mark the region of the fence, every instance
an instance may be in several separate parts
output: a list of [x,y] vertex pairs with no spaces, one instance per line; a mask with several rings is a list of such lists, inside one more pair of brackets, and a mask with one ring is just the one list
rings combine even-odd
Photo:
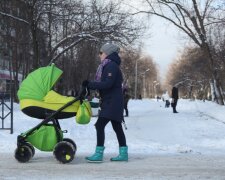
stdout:
[[[0,118],[2,122],[1,125],[0,130],[10,130],[10,133],[13,134],[13,98],[10,97],[14,97],[10,95],[12,94],[6,93],[0,93],[0,110],[1,108]],[[9,126],[11,127],[5,127],[6,118],[8,118],[6,117],[10,116],[10,124]]]

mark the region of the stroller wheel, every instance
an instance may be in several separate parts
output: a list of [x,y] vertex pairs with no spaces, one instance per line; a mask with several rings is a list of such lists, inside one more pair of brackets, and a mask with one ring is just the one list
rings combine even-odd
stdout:
[[63,138],[63,142],[64,141],[68,142],[72,144],[74,148],[74,152],[76,152],[77,148],[76,144],[75,143],[72,139],[67,138]]
[[25,145],[23,145],[18,147],[17,147],[15,151],[15,157],[19,162],[23,162],[23,163],[27,162],[31,159],[32,155],[32,150],[29,146]]
[[35,150],[32,144],[28,142],[27,141],[24,145],[28,146],[31,150],[32,152],[32,158],[35,154]]
[[56,159],[60,162],[64,164],[67,163],[71,162],[74,158],[75,153],[73,145],[70,142],[62,141],[58,143],[57,143],[53,151],[53,153]]

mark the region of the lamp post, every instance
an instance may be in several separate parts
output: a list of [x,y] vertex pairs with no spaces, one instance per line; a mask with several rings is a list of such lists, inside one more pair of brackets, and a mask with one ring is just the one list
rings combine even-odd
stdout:
[[146,95],[146,81],[145,77],[146,71],[147,73],[150,69],[149,68],[142,73],[143,75],[143,84],[144,86],[143,91],[144,91],[143,95],[144,99]]
[[138,71],[137,62],[143,58],[145,58],[143,56],[141,57],[140,58],[136,60],[135,65],[135,99],[137,99],[137,80],[138,76],[137,78],[138,74]]
[[159,82],[155,81],[153,83],[154,93],[156,97],[157,91],[156,90],[156,86],[159,85]]

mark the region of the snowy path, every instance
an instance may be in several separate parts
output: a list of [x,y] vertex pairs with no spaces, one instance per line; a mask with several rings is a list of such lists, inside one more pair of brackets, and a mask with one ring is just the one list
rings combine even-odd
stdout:
[[[145,153],[144,152],[161,154],[176,153],[191,153],[196,154],[225,153],[225,114],[225,107],[221,107],[219,115],[216,116],[204,111],[202,102],[194,102],[182,100],[178,103],[178,114],[172,113],[172,108],[164,108],[164,102],[160,102],[146,101],[141,103],[145,104],[138,109],[138,106],[131,106],[131,115],[132,117],[126,121],[130,130],[127,131],[128,139],[128,143],[135,141],[137,142],[131,144],[131,148],[139,149],[139,152]],[[211,109],[212,112],[215,109]]]
[[129,148],[129,162],[115,163],[109,161],[110,157],[115,156],[118,151],[118,147],[116,137],[110,125],[106,126],[105,158],[103,164],[92,164],[85,162],[84,157],[91,154],[94,149],[96,141],[94,125],[96,119],[95,117],[89,125],[85,126],[75,124],[74,118],[61,121],[62,129],[67,129],[69,133],[65,135],[75,140],[78,148],[76,156],[72,163],[65,165],[57,163],[51,153],[44,153],[37,150],[35,156],[29,163],[23,164],[19,163],[14,159],[13,154],[16,144],[16,139],[17,135],[36,125],[40,121],[28,117],[20,112],[17,106],[14,113],[15,115],[15,132],[12,136],[7,132],[0,131],[0,180],[13,179],[210,179],[224,179],[225,175],[225,127],[224,120],[225,107],[219,106],[209,102],[207,103],[182,100],[178,101],[178,114],[173,114],[171,108],[164,108],[164,102],[158,102],[151,100],[145,100],[141,101],[129,101],[130,117],[126,118],[126,123],[129,129],[125,131]]

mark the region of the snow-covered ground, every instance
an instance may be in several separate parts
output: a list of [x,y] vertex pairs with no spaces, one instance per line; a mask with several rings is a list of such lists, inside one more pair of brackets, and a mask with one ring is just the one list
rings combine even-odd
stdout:
[[[19,110],[19,105],[14,105],[14,134],[11,135],[9,131],[0,131],[0,179],[29,179],[32,173],[34,179],[42,178],[51,179],[72,179],[73,175],[77,179],[107,179],[106,176],[110,179],[129,179],[130,175],[134,179],[147,179],[151,178],[162,179],[169,179],[180,178],[184,179],[209,178],[207,177],[219,179],[225,176],[225,172],[220,168],[225,168],[225,106],[221,106],[211,102],[193,101],[179,99],[177,108],[178,114],[172,113],[172,109],[163,107],[165,102],[153,100],[146,99],[142,100],[131,100],[128,105],[130,116],[125,119],[128,128],[125,132],[129,149],[129,163],[113,163],[109,161],[110,157],[116,155],[118,151],[118,144],[110,123],[106,128],[105,155],[104,163],[97,165],[90,164],[85,162],[84,157],[93,153],[96,143],[96,134],[94,125],[97,117],[93,117],[91,122],[87,125],[78,125],[75,121],[75,117],[59,121],[62,128],[68,130],[68,133],[63,136],[71,138],[77,143],[77,151],[76,156],[72,163],[65,165],[60,164],[54,160],[52,153],[46,153],[36,150],[35,156],[29,163],[23,164],[17,162],[13,157],[16,146],[16,136],[38,124],[40,120],[28,117]],[[22,169],[28,169],[25,174]],[[49,169],[56,168],[56,172]],[[180,174],[177,172],[181,170]],[[29,176],[26,176],[28,172]]]

